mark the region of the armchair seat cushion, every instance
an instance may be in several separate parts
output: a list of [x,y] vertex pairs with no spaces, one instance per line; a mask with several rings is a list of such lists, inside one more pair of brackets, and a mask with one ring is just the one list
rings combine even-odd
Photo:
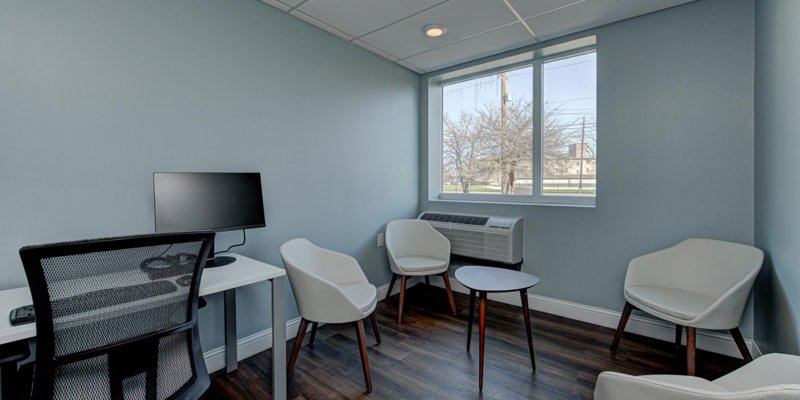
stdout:
[[348,299],[353,305],[366,315],[369,315],[374,309],[377,302],[377,293],[374,285],[367,283],[357,283],[353,284],[341,284],[339,287]]
[[711,297],[704,295],[679,289],[663,287],[647,286],[629,286],[625,288],[625,298],[635,305],[640,305],[681,320],[690,321],[705,311],[714,303],[715,299]]
[[409,275],[426,275],[446,271],[449,261],[430,257],[418,256],[407,256],[403,257],[398,257],[396,260],[397,266]]

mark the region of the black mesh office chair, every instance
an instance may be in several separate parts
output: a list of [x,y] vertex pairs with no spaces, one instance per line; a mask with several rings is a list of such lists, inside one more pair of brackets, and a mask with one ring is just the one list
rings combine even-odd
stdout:
[[210,381],[202,356],[197,329],[197,307],[200,276],[214,237],[214,233],[182,233],[102,239],[21,248],[20,253],[32,294],[36,316],[37,346],[30,396],[34,399],[159,399],[197,399],[208,388]]

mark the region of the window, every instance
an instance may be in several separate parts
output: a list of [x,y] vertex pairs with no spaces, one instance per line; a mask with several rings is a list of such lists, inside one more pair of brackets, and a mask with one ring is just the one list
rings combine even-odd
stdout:
[[596,53],[593,46],[583,46],[565,51],[529,53],[494,62],[490,68],[472,67],[428,79],[429,180],[430,197],[446,200],[462,200],[594,205],[597,185]]
[[442,152],[442,192],[473,193],[532,194],[533,138],[533,126],[532,87],[533,69],[528,66],[443,86]]

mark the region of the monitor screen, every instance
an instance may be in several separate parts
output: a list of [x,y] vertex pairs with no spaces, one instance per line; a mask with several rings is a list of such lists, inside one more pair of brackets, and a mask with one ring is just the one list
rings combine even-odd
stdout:
[[265,227],[265,217],[261,185],[260,173],[168,173],[158,172],[153,174],[155,213],[155,229],[156,233],[167,232],[209,230],[207,231],[221,231]]

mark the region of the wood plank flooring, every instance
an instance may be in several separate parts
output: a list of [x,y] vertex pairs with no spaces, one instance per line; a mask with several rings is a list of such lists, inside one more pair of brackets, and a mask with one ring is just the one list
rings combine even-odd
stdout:
[[[672,344],[632,334],[625,334],[615,357],[608,352],[614,330],[538,312],[531,311],[537,371],[532,374],[521,308],[490,301],[488,305],[485,380],[482,395],[478,390],[478,346],[474,342],[470,353],[465,352],[468,296],[455,293],[459,316],[452,316],[444,289],[419,284],[407,292],[403,324],[396,323],[397,295],[379,304],[376,310],[383,343],[376,346],[372,329],[366,328],[373,387],[372,394],[366,394],[355,331],[352,325],[326,325],[319,328],[314,346],[303,346],[288,388],[288,399],[349,399],[354,398],[392,399],[591,399],[598,373],[608,370],[634,374],[685,373],[685,347],[677,348]],[[269,399],[271,387],[271,356],[269,350],[241,362],[237,371],[228,375],[215,373],[205,399]],[[697,376],[713,379],[741,366],[745,361],[707,352],[698,351]],[[475,330],[472,341],[478,339]],[[286,344],[291,349],[293,339]]]

